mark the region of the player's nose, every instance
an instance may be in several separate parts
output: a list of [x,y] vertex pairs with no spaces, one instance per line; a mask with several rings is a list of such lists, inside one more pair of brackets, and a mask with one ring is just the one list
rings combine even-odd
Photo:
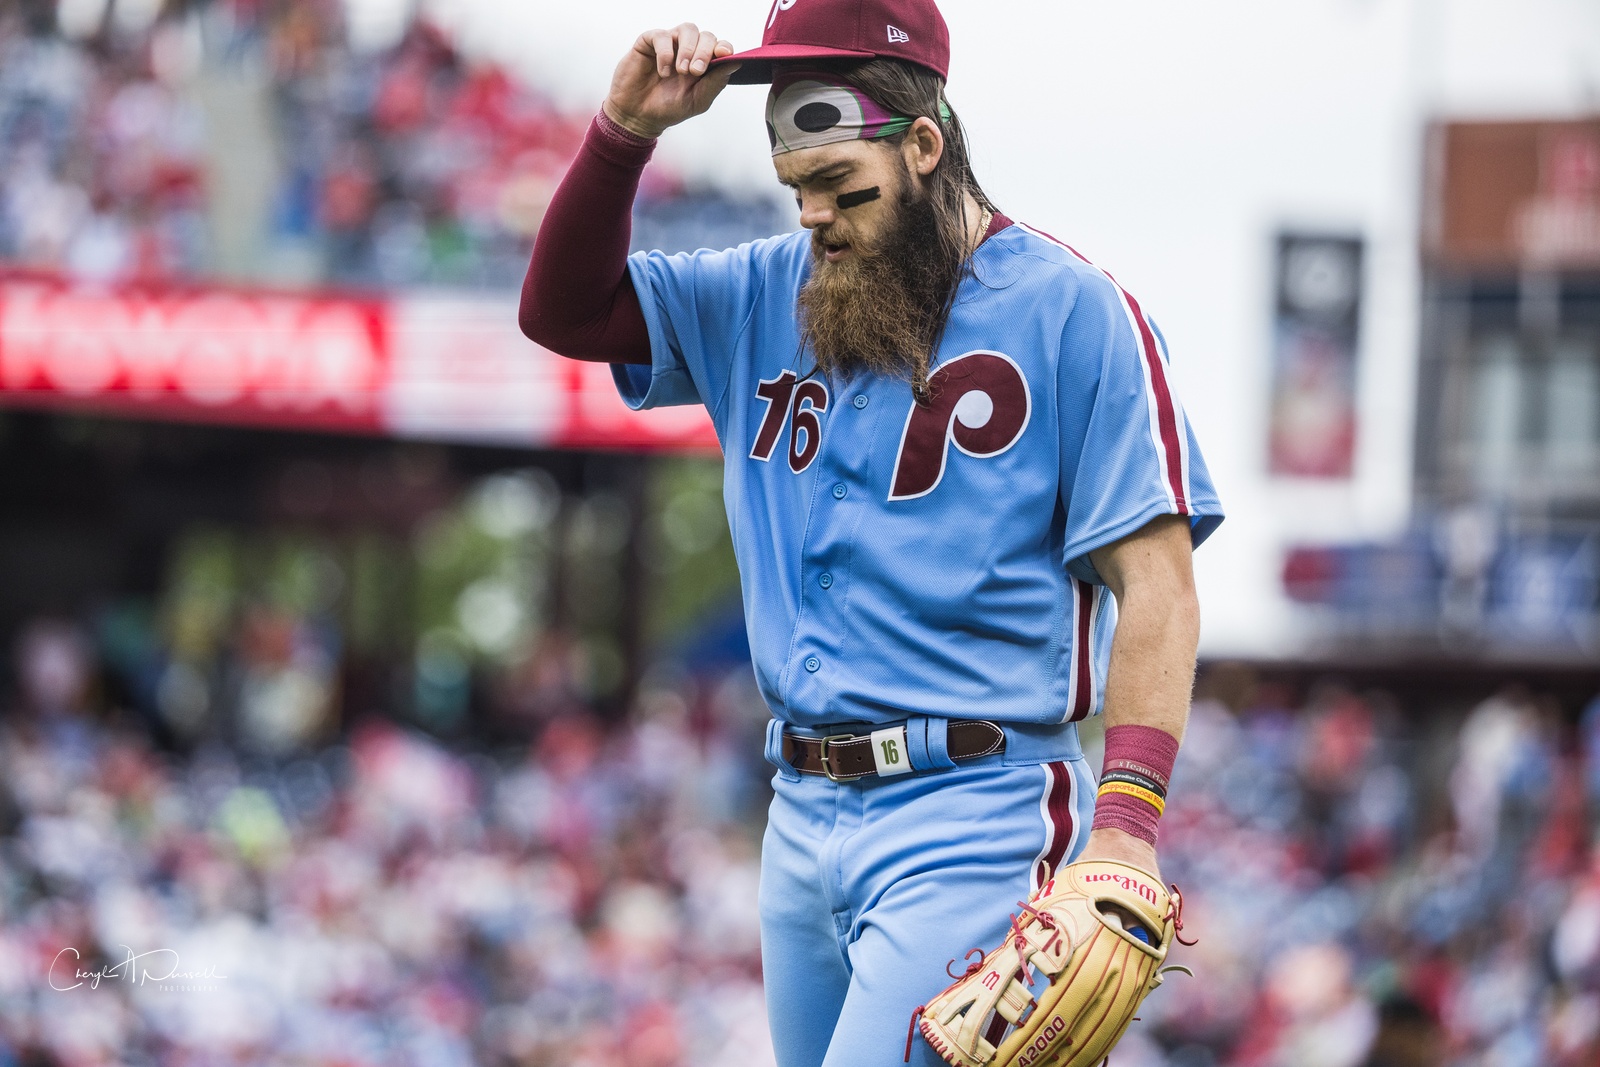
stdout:
[[810,229],[831,224],[836,218],[836,207],[831,196],[814,194],[802,194],[800,208],[800,222],[803,227]]

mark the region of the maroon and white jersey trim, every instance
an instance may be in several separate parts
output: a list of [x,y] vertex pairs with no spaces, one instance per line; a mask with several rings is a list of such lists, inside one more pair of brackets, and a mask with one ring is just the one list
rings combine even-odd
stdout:
[[1033,863],[1030,875],[1030,897],[1048,879],[1054,877],[1066,858],[1075,853],[1078,833],[1078,822],[1076,818],[1078,783],[1067,761],[1057,761],[1040,765],[1045,780],[1040,802],[1040,812],[1044,823],[1045,835],[1043,847]]
[[1166,353],[1138,302],[1105,270],[1097,266],[1066,243],[1023,223],[1014,223],[1020,228],[1063,249],[1105,277],[1116,290],[1140,352],[1145,382],[1151,434],[1169,506],[1174,514],[1187,515],[1192,514],[1187,433],[1183,411],[1171,383]]
[[1091,715],[1097,705],[1098,689],[1095,673],[1096,658],[1094,644],[1107,590],[1103,585],[1094,585],[1070,576],[1072,641],[1070,651],[1072,656],[1068,681],[1070,700],[1064,721],[1079,721]]

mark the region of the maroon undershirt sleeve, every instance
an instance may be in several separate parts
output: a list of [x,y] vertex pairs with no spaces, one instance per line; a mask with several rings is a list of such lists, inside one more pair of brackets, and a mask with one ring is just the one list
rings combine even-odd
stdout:
[[631,209],[642,173],[656,143],[629,133],[600,113],[591,124],[573,163],[553,196],[538,233],[521,294],[518,322],[527,337],[564,356],[589,361],[643,364],[652,363],[646,322],[626,265],[631,232]]

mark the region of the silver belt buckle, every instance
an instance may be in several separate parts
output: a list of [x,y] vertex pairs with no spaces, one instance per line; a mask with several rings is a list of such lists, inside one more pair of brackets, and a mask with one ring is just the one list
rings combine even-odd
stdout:
[[845,733],[823,736],[820,744],[819,757],[826,777],[831,781],[837,783],[844,783],[850,780],[836,776],[832,770],[828,755],[830,742],[839,741],[855,740],[857,735]]

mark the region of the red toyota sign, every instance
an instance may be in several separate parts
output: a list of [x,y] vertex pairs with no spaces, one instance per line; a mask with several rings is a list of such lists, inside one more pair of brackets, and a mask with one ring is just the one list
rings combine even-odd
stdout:
[[698,407],[632,413],[615,394],[608,365],[566,361],[522,337],[511,301],[457,296],[373,296],[255,291],[215,287],[97,287],[50,276],[0,273],[0,403],[71,408],[152,417],[560,448],[707,452],[718,447],[708,416]]

